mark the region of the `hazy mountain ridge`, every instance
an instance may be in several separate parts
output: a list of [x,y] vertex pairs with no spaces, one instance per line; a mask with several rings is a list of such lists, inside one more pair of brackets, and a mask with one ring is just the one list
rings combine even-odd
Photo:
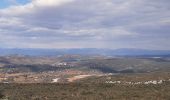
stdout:
[[170,56],[170,50],[153,50],[137,49],[130,49],[126,48],[120,49],[100,49],[92,48],[76,49],[26,49],[28,48],[21,49],[13,48],[15,49],[0,48],[0,54],[1,56],[6,55],[4,56],[9,55],[20,55],[37,56],[53,56],[69,54],[87,55],[97,55],[114,56]]

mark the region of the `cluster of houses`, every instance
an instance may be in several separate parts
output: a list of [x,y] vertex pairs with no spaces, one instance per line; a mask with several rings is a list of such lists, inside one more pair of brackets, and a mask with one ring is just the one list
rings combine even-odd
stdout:
[[142,82],[126,82],[122,81],[124,82],[118,81],[107,81],[104,83],[115,84],[127,84],[132,85],[139,84],[143,84],[147,85],[148,84],[152,84],[157,85],[158,84],[162,84],[163,82],[170,81],[170,79],[168,80],[154,80]]

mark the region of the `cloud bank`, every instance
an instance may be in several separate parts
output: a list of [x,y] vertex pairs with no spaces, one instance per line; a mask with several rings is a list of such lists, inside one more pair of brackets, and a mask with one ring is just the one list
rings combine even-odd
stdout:
[[25,48],[108,48],[112,49],[121,48],[132,48],[155,49],[170,49],[170,43],[169,45],[170,37],[170,1],[168,0],[33,0],[28,3],[23,5],[14,5],[7,8],[0,9],[0,47]]

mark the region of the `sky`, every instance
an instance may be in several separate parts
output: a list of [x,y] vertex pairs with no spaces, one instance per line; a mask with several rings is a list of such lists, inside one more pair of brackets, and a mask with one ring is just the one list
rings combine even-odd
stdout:
[[142,49],[163,50],[170,50],[170,0],[0,0],[0,48],[53,48],[106,48],[110,49],[127,48],[138,48]]

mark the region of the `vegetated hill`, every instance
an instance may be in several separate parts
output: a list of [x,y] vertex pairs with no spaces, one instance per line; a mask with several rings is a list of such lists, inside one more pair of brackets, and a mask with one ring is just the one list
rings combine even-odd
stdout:
[[101,71],[105,73],[139,73],[146,72],[159,71],[163,71],[170,70],[170,60],[169,60],[165,58],[154,59],[152,58],[136,58],[132,57],[128,58],[124,57],[126,58],[122,57],[124,58],[119,58],[103,59],[90,59],[86,61],[82,61],[78,63],[81,64],[78,66],[83,66],[88,67],[88,68],[97,70]]
[[97,55],[114,56],[170,56],[170,51],[166,50],[153,50],[137,49],[125,49],[127,48],[123,49],[100,49],[90,48],[74,49],[25,49],[27,48],[21,49],[23,48],[19,49],[14,49],[16,48],[12,49],[2,48],[0,50],[0,55],[16,55],[14,54],[21,55],[38,56],[55,56],[60,55],[71,54],[88,55]]
[[56,67],[48,65],[43,64],[45,65],[38,64],[40,65],[7,65],[1,68],[5,69],[2,71],[5,72],[12,72],[10,73],[15,72],[16,74],[16,72],[20,73],[29,72],[41,72],[56,71],[62,71],[66,69],[70,69],[72,68],[67,66],[61,67]]
[[[168,57],[164,58],[149,58],[129,57],[118,57],[114,58],[106,57],[95,57],[91,56],[87,57],[81,56],[71,56],[51,57],[30,57],[24,56],[20,57],[16,56],[9,56],[5,57],[0,57],[0,63],[2,71],[6,71],[11,69],[12,71],[27,72],[31,72],[52,71],[58,71],[66,69],[72,69],[84,71],[94,71],[106,73],[140,73],[158,71],[169,71],[170,69],[170,60]],[[59,65],[63,63],[67,65]]]

